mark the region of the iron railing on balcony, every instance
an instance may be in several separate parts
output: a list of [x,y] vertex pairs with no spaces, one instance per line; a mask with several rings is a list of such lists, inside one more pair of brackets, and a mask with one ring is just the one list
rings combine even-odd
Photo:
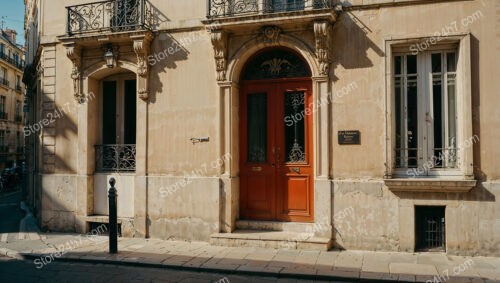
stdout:
[[25,66],[25,62],[22,60],[15,60],[14,58],[10,57],[5,53],[4,52],[0,52],[0,59],[12,65],[22,71],[23,70]]
[[153,14],[151,4],[146,0],[109,0],[72,6],[66,7],[67,11],[67,34],[70,36],[76,34],[80,34],[96,32],[104,32],[109,31],[113,32],[141,30],[150,30],[153,22]]
[[333,0],[208,0],[208,7],[207,18],[227,17],[249,14],[264,14],[286,12],[323,9],[333,8],[334,6]]
[[8,116],[8,114],[6,112],[0,111],[0,120],[7,120]]
[[136,144],[106,144],[104,145],[95,145],[96,155],[96,171],[101,172],[112,172],[135,171],[136,167]]
[[420,167],[424,170],[436,169],[440,168],[445,169],[454,169],[458,168],[459,154],[459,148],[453,147],[447,148],[433,148],[434,155],[427,160],[423,162],[418,163],[419,157],[419,152],[418,148],[395,148],[395,161],[394,168],[416,168]]
[[15,87],[16,91],[17,91],[21,92],[22,90],[22,89],[21,85],[16,85]]
[[4,85],[8,87],[9,85],[9,81],[5,78],[0,78],[0,84]]

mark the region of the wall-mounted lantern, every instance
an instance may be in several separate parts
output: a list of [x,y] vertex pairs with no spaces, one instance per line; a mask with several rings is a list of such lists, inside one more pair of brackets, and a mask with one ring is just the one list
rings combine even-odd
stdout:
[[107,50],[104,55],[105,63],[106,61],[106,66],[109,68],[113,68],[115,64],[115,56],[113,53],[113,51],[112,46],[108,46]]

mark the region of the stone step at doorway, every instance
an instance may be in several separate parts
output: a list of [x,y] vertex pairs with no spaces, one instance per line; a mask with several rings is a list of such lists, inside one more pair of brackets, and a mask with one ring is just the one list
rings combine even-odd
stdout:
[[305,233],[300,233],[277,231],[247,230],[236,230],[231,233],[218,233],[211,235],[210,244],[217,246],[242,247],[256,247],[280,249],[291,250],[297,249],[304,250],[316,250],[327,251],[332,247],[333,241],[327,238],[311,237]]

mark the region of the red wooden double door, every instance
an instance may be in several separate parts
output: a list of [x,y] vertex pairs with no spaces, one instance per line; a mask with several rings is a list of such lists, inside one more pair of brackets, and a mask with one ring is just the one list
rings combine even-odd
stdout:
[[240,219],[246,219],[309,222],[313,222],[313,198],[314,194],[313,183],[314,170],[313,165],[313,131],[312,84],[309,78],[295,79],[284,79],[243,82],[240,91]]

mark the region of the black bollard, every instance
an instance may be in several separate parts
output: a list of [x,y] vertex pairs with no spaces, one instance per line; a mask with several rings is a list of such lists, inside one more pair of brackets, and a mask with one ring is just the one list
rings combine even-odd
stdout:
[[114,254],[118,252],[117,245],[117,192],[114,186],[116,182],[114,178],[111,178],[109,181],[110,186],[108,193],[109,215],[109,253]]

